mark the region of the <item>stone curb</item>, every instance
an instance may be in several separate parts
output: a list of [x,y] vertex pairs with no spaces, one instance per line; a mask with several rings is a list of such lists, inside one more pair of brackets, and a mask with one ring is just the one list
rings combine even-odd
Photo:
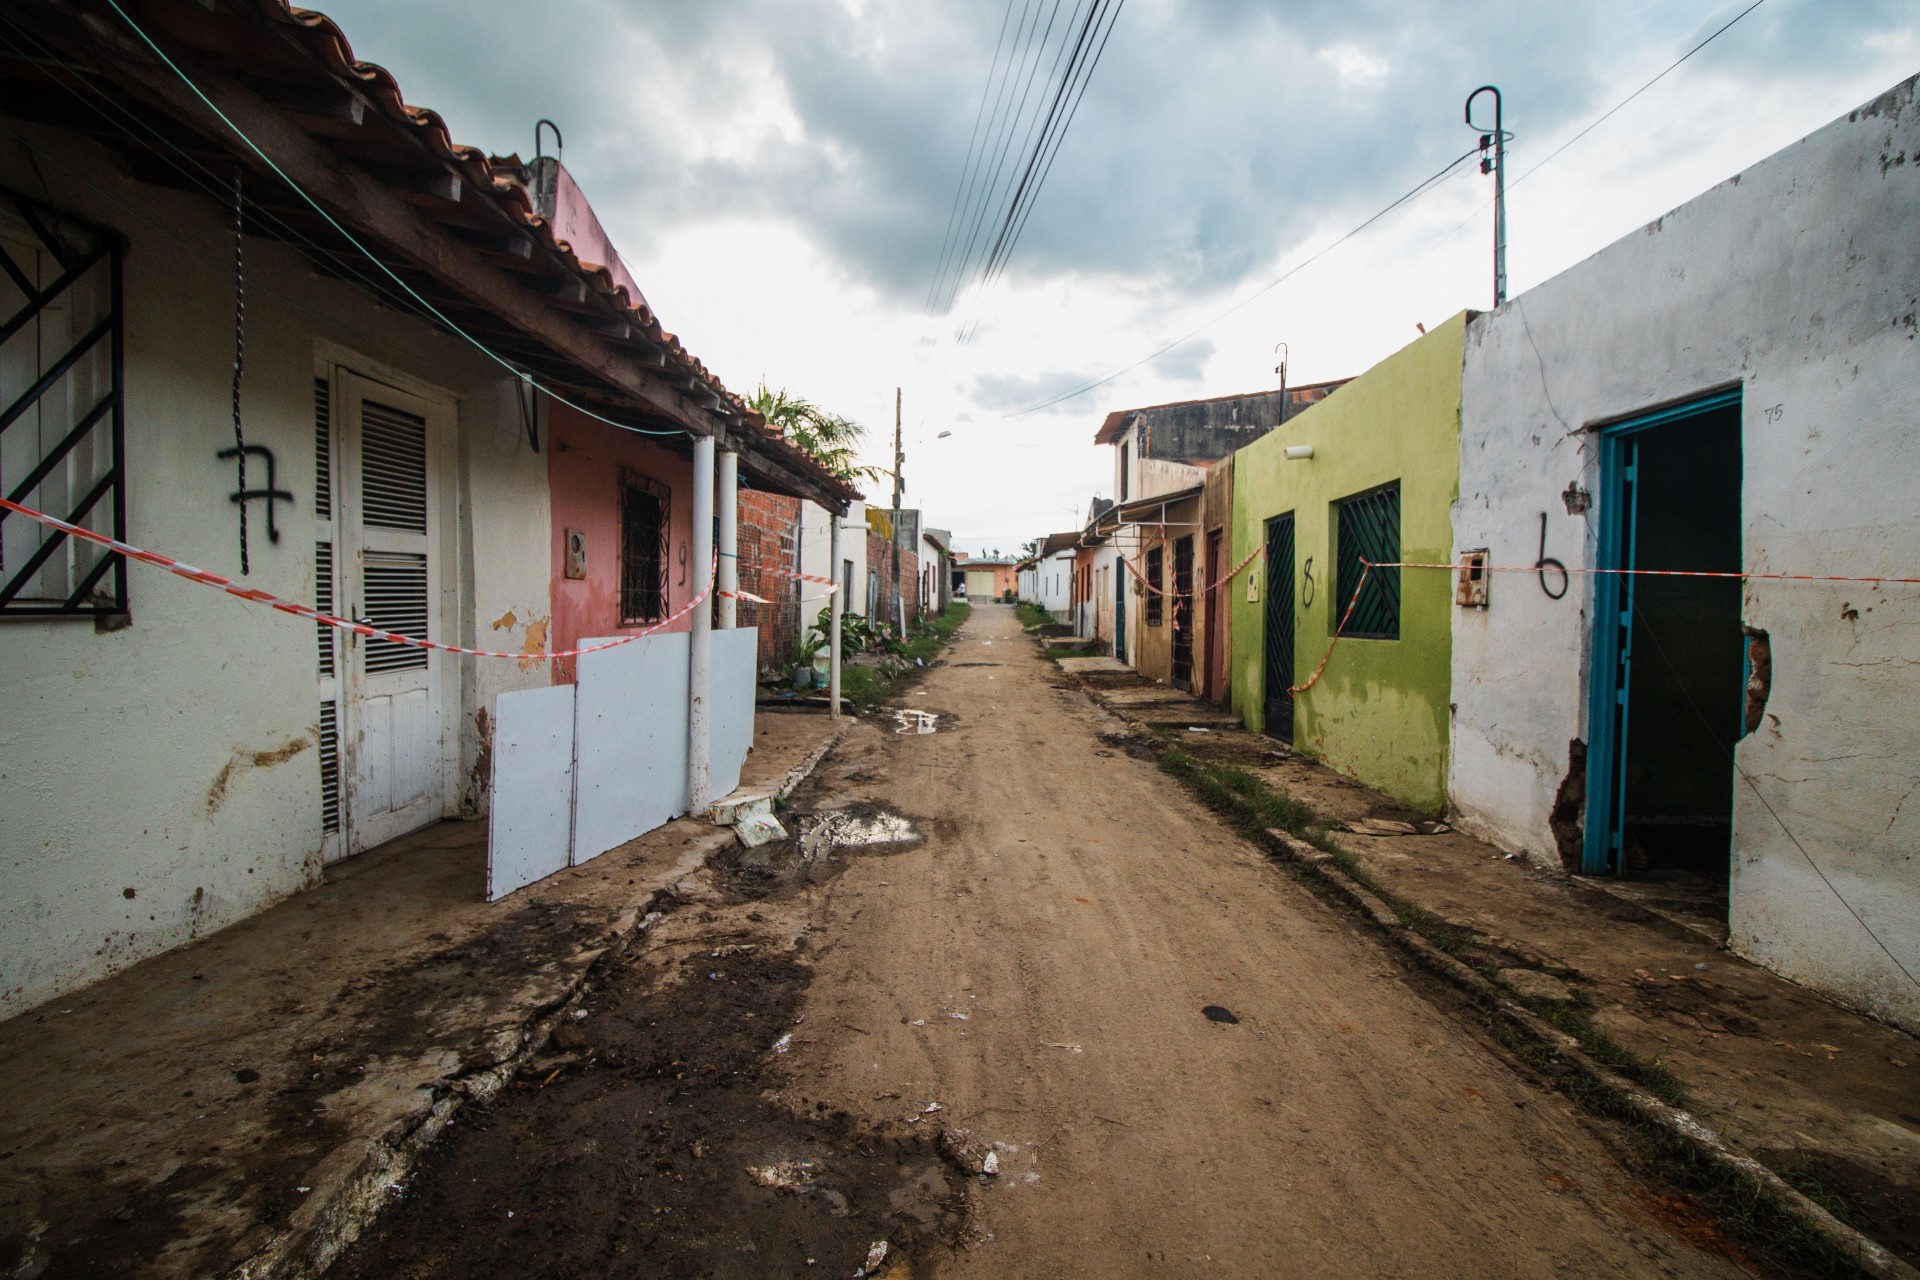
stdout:
[[[1877,1280],[1920,1280],[1920,1271],[1869,1237],[1839,1220],[1760,1162],[1738,1151],[1714,1129],[1682,1109],[1669,1105],[1590,1056],[1578,1038],[1557,1029],[1518,1003],[1500,986],[1414,932],[1384,900],[1341,870],[1330,854],[1285,831],[1267,829],[1268,845],[1322,880],[1373,921],[1385,936],[1416,962],[1494,1010],[1523,1035],[1613,1092],[1636,1120],[1681,1140],[1698,1159],[1753,1180],[1773,1203]],[[1144,722],[1082,683],[1090,698],[1129,724],[1146,727]]]
[[[376,1221],[392,1200],[395,1188],[412,1172],[419,1158],[446,1130],[462,1106],[487,1103],[504,1089],[549,1041],[558,1024],[582,1004],[592,977],[628,955],[658,920],[662,903],[673,896],[678,880],[646,895],[607,946],[576,955],[577,974],[561,999],[535,1013],[511,1034],[509,1049],[493,1066],[443,1080],[430,1106],[412,1125],[398,1124],[376,1138],[354,1137],[326,1154],[307,1176],[310,1191],[286,1228],[229,1273],[231,1280],[316,1280]],[[774,795],[783,800],[802,784],[845,736],[845,727],[836,731],[785,774]],[[731,830],[716,827],[708,853],[733,841]]]

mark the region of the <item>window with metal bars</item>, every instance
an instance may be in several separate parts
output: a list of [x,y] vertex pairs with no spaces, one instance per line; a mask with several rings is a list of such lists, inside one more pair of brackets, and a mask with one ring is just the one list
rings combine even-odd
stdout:
[[1336,627],[1352,604],[1352,614],[1341,634],[1356,639],[1399,639],[1400,614],[1400,569],[1375,567],[1366,572],[1366,565],[1390,564],[1400,560],[1400,484],[1396,482],[1337,501],[1337,592],[1331,603]]
[[1146,573],[1148,589],[1145,594],[1145,625],[1158,626],[1163,623],[1163,550],[1159,546],[1146,550]]
[[[122,366],[121,247],[120,238],[13,191],[0,188],[0,495],[98,532],[125,539]],[[0,615],[124,615],[128,607],[124,558],[14,513],[0,512]]]
[[633,472],[623,470],[621,505],[622,534],[620,596],[620,625],[635,625],[663,620],[668,613],[668,558],[670,491],[656,481]]

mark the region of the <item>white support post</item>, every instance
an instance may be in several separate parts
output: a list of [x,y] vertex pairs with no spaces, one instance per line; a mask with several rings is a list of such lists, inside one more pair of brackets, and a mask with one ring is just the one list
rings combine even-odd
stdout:
[[717,488],[715,498],[719,520],[719,534],[717,586],[720,591],[718,626],[723,630],[737,627],[737,601],[733,594],[738,588],[738,455],[731,451],[721,451],[718,456]]
[[[710,803],[711,691],[711,602],[692,610],[690,642],[690,693],[688,723],[688,812],[697,817],[705,813]],[[712,437],[696,437],[693,443],[692,561],[696,591],[706,584],[713,567],[715,445]]]
[[830,563],[828,576],[840,585],[830,595],[828,647],[830,656],[829,681],[829,698],[831,717],[837,720],[841,714],[840,692],[841,688],[841,640],[842,618],[846,594],[850,589],[851,583],[843,580],[843,566],[841,548],[842,516],[830,510]]

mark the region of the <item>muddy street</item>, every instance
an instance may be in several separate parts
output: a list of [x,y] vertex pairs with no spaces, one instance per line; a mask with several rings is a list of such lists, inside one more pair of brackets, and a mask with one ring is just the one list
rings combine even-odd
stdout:
[[718,854],[624,958],[602,965],[577,1016],[497,1103],[467,1111],[336,1274],[351,1276],[892,1274],[896,1276],[1749,1275],[1752,1270],[1683,1231],[1623,1161],[1619,1137],[1501,1057],[1348,916],[1311,895],[1147,762],[1102,742],[1117,724],[1040,657],[1008,606],[977,606],[944,663],[898,700],[915,715],[858,722],[786,812],[798,839],[763,852]]

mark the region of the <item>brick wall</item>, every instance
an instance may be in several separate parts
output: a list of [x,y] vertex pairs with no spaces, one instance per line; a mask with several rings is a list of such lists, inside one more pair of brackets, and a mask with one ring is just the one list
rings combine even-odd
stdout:
[[819,605],[797,603],[802,596],[822,592],[824,587],[801,583],[790,576],[798,567],[800,504],[799,499],[744,489],[738,493],[738,580],[742,590],[774,602],[768,605],[740,599],[736,608],[739,626],[759,627],[759,664],[762,670],[782,671],[797,663],[801,612]]
[[[893,624],[899,616],[894,606],[894,595],[892,587],[892,541],[882,533],[870,528],[867,534],[867,561],[870,571],[878,573],[878,604],[871,621]],[[918,573],[918,557],[911,552],[903,549],[900,555],[900,596],[904,599],[906,616],[910,625],[917,612],[919,595]],[[847,606],[855,612],[866,613],[868,609],[867,584],[857,583]]]

